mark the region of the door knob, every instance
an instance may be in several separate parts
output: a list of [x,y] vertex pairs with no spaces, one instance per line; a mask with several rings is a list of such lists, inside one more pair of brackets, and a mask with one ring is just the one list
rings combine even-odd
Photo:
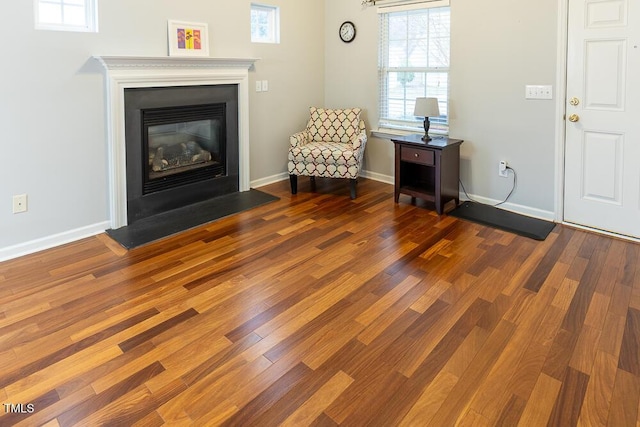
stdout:
[[575,106],[579,105],[580,101],[578,98],[574,97],[569,100],[570,105]]
[[579,121],[580,119],[580,117],[576,114],[571,114],[568,119],[569,121],[574,123]]

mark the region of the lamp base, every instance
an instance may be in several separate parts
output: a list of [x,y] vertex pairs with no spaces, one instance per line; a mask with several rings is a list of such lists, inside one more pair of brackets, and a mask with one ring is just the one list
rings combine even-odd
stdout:
[[429,137],[428,133],[430,126],[430,122],[428,117],[425,117],[424,119],[423,126],[425,131],[425,135],[422,138],[423,141],[428,142],[426,141],[431,141],[432,139],[433,138]]

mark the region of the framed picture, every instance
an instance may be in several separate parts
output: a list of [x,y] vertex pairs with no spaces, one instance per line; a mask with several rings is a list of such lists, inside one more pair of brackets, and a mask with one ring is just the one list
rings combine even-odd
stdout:
[[207,23],[198,23],[168,20],[168,34],[169,56],[209,56],[208,27]]

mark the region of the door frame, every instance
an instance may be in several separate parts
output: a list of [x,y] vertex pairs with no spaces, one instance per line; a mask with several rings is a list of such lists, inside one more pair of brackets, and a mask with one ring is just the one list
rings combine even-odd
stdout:
[[567,79],[568,57],[569,0],[558,0],[557,41],[557,52],[556,91],[556,100],[555,145],[555,199],[554,204],[555,222],[596,233],[634,242],[640,243],[640,238],[623,235],[564,221],[565,160],[566,136],[566,118]]
[[565,161],[566,129],[566,119],[565,121],[566,108],[568,39],[568,22],[569,0],[558,0],[557,45],[557,52],[556,91],[556,100],[555,145],[555,199],[554,203],[555,219],[557,223],[565,224],[564,217]]

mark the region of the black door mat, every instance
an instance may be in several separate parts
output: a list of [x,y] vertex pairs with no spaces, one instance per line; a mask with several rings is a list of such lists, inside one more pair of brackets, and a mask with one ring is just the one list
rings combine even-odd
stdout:
[[526,216],[503,210],[493,206],[467,201],[465,201],[456,208],[448,213],[449,215],[506,231],[537,240],[545,240],[555,226],[555,223]]
[[279,198],[260,191],[251,189],[245,192],[239,192],[218,197],[139,220],[130,225],[116,229],[105,230],[107,234],[121,245],[127,249],[132,249],[216,220],[234,214],[278,200]]

